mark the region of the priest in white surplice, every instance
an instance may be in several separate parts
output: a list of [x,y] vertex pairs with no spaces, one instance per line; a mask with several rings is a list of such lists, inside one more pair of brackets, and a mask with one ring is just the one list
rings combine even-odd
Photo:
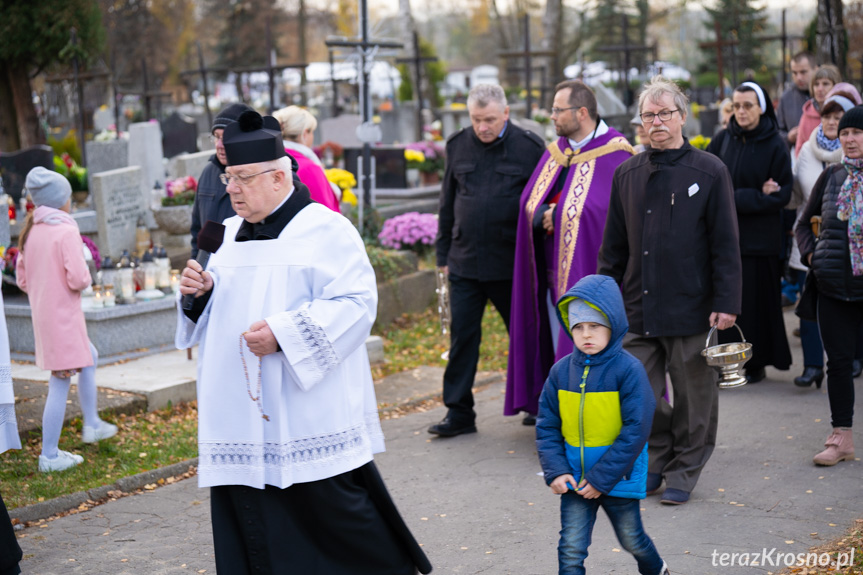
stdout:
[[277,120],[246,111],[223,134],[228,163],[224,177],[236,216],[226,220],[223,242],[203,271],[199,263],[190,259],[181,279],[180,293],[196,295],[191,311],[179,310],[176,344],[182,349],[200,343],[198,375],[199,445],[199,486],[211,488],[212,516],[217,572],[226,574],[293,573],[305,575],[405,575],[430,571],[430,565],[397,512],[371,459],[384,448],[365,343],[376,314],[377,298],[375,278],[359,234],[346,218],[310,200],[308,192],[292,185],[290,160],[286,157]]

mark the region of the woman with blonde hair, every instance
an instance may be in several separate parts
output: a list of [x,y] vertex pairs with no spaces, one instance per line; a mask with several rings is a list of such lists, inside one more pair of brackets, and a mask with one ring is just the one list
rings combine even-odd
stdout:
[[798,133],[794,152],[795,158],[799,155],[803,144],[808,141],[812,133],[821,123],[820,111],[831,89],[842,80],[840,72],[835,66],[827,64],[821,66],[814,72],[810,81],[810,93],[812,97],[804,104],[801,117],[798,126]]
[[326,177],[320,160],[311,148],[314,140],[314,131],[317,125],[317,121],[313,115],[305,109],[295,106],[290,106],[274,112],[273,116],[278,120],[280,124],[286,152],[297,161],[299,168],[296,173],[301,182],[308,187],[313,200],[339,213],[339,202],[332,186]]

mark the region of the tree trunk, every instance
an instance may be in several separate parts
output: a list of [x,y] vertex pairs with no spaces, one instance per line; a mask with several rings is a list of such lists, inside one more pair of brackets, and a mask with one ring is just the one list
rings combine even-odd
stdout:
[[843,10],[841,0],[818,0],[817,40],[817,57],[821,63],[831,63],[837,66],[842,74],[845,75],[845,41],[843,21]]
[[11,87],[9,82],[8,65],[4,62],[0,62],[0,152],[6,152],[20,149],[20,140],[18,135],[17,122]]
[[[32,90],[27,66],[20,64],[6,64],[1,67],[5,74],[5,86],[0,89],[0,102],[10,98],[11,110],[3,111],[1,122],[3,126],[0,130],[0,148],[10,151],[45,143],[45,138],[39,126],[39,122],[32,99]],[[10,149],[5,146],[14,146],[17,142],[16,147]],[[6,107],[5,102],[2,107]],[[1,141],[6,138],[6,142]]]
[[[547,59],[548,73],[548,82],[554,87],[563,77],[561,61],[561,56],[563,51],[562,32],[563,25],[562,18],[562,0],[547,0],[546,9],[543,19],[543,27],[546,32],[542,42],[542,50],[552,50],[555,54]],[[548,101],[541,103],[541,107],[551,108],[553,93],[549,89]]]
[[496,0],[491,0],[491,4],[494,22],[498,31],[500,46],[503,50],[508,50],[511,48],[511,44],[505,28],[505,24],[503,21],[498,9]]

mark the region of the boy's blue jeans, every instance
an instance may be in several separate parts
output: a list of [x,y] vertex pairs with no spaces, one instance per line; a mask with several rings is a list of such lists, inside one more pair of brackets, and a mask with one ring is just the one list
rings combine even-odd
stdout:
[[558,548],[559,566],[559,575],[584,575],[586,571],[583,565],[587,556],[598,508],[602,507],[609,518],[622,547],[634,556],[638,565],[638,572],[643,575],[659,575],[663,562],[653,542],[644,531],[640,515],[640,500],[602,495],[595,499],[585,499],[571,490],[561,496],[561,535]]

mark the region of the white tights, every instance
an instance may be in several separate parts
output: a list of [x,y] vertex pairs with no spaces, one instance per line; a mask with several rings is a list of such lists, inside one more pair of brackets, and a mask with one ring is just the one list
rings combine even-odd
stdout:
[[[49,388],[44,410],[42,424],[42,455],[50,459],[57,457],[58,453],[58,445],[65,416],[67,397],[71,382],[71,378],[58,378],[52,374],[49,380]],[[97,408],[97,390],[95,380],[95,371],[99,353],[91,343],[90,348],[94,364],[79,371],[77,386],[79,403],[83,414],[84,426],[98,427],[100,421]]]

